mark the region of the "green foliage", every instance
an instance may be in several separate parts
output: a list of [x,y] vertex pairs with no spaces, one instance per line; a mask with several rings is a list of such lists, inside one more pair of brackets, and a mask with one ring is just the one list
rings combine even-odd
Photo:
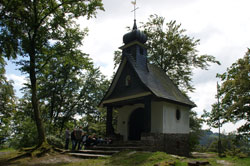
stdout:
[[46,139],[48,143],[49,144],[54,146],[55,147],[63,149],[64,145],[64,144],[63,140],[53,135],[48,135]]
[[202,129],[201,129],[203,121],[202,119],[197,117],[197,113],[191,110],[190,112],[189,121],[190,132],[189,137],[189,145],[190,151],[194,151],[199,144],[199,141],[201,137],[203,134]]
[[[99,111],[98,112],[90,114],[86,114],[81,120],[80,118],[78,125],[83,127],[83,130],[87,132],[87,133],[91,135],[92,134],[96,134],[98,136],[105,137],[106,135],[106,109],[101,108],[97,110]],[[117,113],[114,109],[113,114],[113,127],[115,128],[117,124],[116,121],[117,117]]]
[[[250,149],[249,139],[248,137],[243,135],[239,135],[235,133],[231,133],[227,134],[221,134],[221,138],[222,152],[229,156],[233,156],[242,157],[249,155]],[[207,134],[204,133],[204,136],[207,141],[202,140],[202,146],[198,147],[198,151],[199,150],[202,152],[218,152],[218,133],[214,133],[214,135],[212,132],[206,131]]]
[[39,106],[39,85],[43,83],[38,79],[43,69],[51,59],[53,59],[54,55],[64,55],[65,51],[68,57],[76,53],[74,49],[80,47],[82,37],[84,36],[84,32],[79,32],[79,25],[76,24],[75,19],[81,16],[85,16],[90,18],[96,15],[96,11],[100,9],[104,11],[101,0],[82,1],[62,0],[27,0],[23,1],[17,0],[2,0],[0,3],[0,55],[9,58],[14,58],[19,57],[17,62],[20,66],[20,70],[25,73],[28,74],[30,81],[31,98],[34,115],[34,119],[36,123],[38,135],[37,143],[41,145],[45,140],[45,132],[40,110],[42,106]]
[[[10,140],[10,146],[16,148],[20,149],[19,148],[35,146],[37,144],[37,140],[38,138],[35,124],[33,120],[29,117],[24,117],[24,115],[17,115],[15,116],[15,120],[13,136]],[[18,116],[20,117],[17,117]]]
[[249,120],[250,114],[250,75],[250,49],[248,49],[245,56],[239,59],[229,67],[225,73],[216,75],[222,80],[222,85],[218,87],[218,95],[220,99],[220,104],[216,103],[212,105],[212,112],[205,112],[204,116],[207,117],[207,123],[214,127],[218,127],[218,124],[213,122],[218,121],[218,118],[222,119],[222,124],[228,122],[232,122],[234,123],[239,121],[244,120],[244,123],[238,130],[239,133],[249,135],[250,127],[250,118]]
[[13,83],[12,81],[8,81],[6,77],[5,76],[5,63],[4,59],[0,56],[0,147],[4,145],[4,141],[5,143],[9,138],[11,134],[11,121],[13,117],[13,115],[15,111],[16,104],[16,100],[13,88]]

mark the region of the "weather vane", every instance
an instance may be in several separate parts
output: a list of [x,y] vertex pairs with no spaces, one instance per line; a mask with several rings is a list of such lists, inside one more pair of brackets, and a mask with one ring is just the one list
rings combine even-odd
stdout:
[[136,7],[136,0],[135,0],[131,2],[134,6],[134,10],[130,11],[133,12],[134,12],[134,20],[136,20],[136,10],[140,8],[138,7]]

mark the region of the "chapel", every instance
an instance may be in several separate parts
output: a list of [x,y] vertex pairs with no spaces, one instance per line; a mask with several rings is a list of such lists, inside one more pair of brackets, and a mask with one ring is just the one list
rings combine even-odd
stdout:
[[[132,31],[123,36],[123,41],[124,45],[119,48],[122,50],[122,59],[117,71],[108,90],[98,106],[107,108],[106,136],[119,135],[122,141],[139,141],[143,144],[148,145],[153,150],[164,151],[168,153],[182,155],[188,155],[189,151],[188,145],[189,131],[189,113],[190,109],[196,106],[187,96],[183,94],[163,70],[156,66],[149,63],[147,59],[147,48],[145,44],[147,40],[147,36],[137,28],[136,21],[135,19]],[[114,109],[118,111],[117,127],[115,131],[112,124],[112,115]]]

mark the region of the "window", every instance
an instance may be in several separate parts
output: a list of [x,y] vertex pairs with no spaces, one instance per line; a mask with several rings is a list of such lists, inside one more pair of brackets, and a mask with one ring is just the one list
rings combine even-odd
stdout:
[[131,79],[130,75],[127,75],[125,80],[125,84],[126,86],[130,86],[131,84]]
[[180,120],[181,114],[181,112],[178,108],[176,111],[176,119],[179,120]]

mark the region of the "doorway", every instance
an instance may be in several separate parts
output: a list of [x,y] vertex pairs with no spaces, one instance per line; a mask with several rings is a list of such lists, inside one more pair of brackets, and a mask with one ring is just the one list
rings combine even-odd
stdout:
[[145,126],[147,126],[143,124],[145,124],[145,110],[142,108],[138,108],[134,110],[131,114],[129,120],[129,132],[128,139],[131,140],[140,140],[141,138],[141,133],[145,131]]

